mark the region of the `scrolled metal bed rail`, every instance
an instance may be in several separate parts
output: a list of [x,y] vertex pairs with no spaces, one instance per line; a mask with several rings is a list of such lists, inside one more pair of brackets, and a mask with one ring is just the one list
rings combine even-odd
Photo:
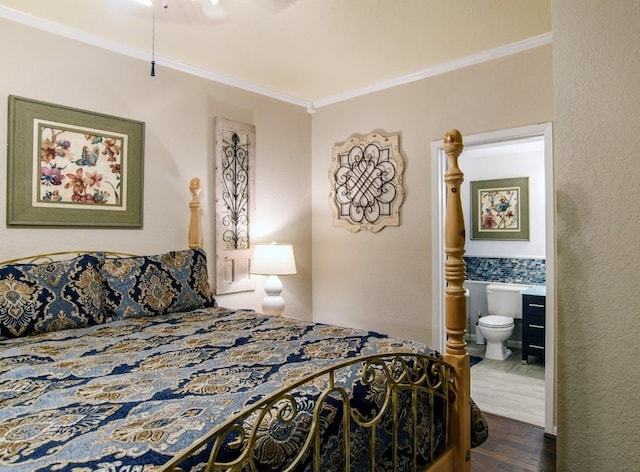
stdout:
[[64,251],[40,254],[36,255],[17,258],[0,262],[0,266],[12,264],[44,264],[68,260],[72,258],[88,254],[93,254],[100,255],[105,258],[135,257],[135,254],[113,251],[100,251],[78,250],[72,250],[68,251]]
[[197,470],[216,471],[277,471],[377,470],[422,470],[434,461],[448,446],[449,402],[453,401],[452,388],[455,376],[453,368],[441,358],[407,351],[353,358],[310,374],[291,384],[256,401],[204,436],[166,464],[159,470],[170,472],[186,471],[198,464]]

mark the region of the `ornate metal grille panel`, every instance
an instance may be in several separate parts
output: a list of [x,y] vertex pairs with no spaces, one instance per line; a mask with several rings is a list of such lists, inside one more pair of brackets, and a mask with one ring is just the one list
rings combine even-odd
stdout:
[[249,249],[249,223],[248,210],[249,194],[248,190],[249,176],[249,142],[247,133],[242,135],[234,131],[223,131],[222,154],[222,180],[224,187],[222,194],[224,204],[223,207],[225,212],[222,216],[223,234],[222,238],[226,249]]
[[365,229],[377,233],[386,226],[399,226],[399,209],[404,198],[404,192],[402,180],[404,169],[404,158],[399,148],[399,134],[392,134],[387,136],[377,133],[372,133],[366,136],[354,135],[345,142],[333,147],[333,159],[329,174],[331,185],[330,201],[334,212],[334,225],[343,226],[354,232]]
[[252,290],[256,287],[249,274],[250,264],[250,232],[251,216],[254,203],[255,135],[255,126],[217,117],[215,146],[216,162],[216,174],[215,179],[216,195],[216,294]]

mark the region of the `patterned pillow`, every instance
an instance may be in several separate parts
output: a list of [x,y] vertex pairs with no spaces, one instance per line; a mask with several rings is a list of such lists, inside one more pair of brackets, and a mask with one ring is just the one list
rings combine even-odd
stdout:
[[158,315],[167,313],[191,311],[200,308],[217,306],[209,285],[206,256],[201,249],[178,251],[152,256],[117,258],[106,258],[101,263],[100,270],[104,284],[107,312],[116,319]]
[[12,264],[0,267],[0,339],[13,338],[35,333],[88,326],[105,322],[104,300],[98,267],[100,259],[94,255],[86,254],[70,260],[38,264]]

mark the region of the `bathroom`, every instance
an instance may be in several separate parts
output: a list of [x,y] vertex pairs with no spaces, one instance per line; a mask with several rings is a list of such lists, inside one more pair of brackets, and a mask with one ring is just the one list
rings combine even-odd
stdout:
[[[522,294],[534,293],[536,300],[544,300],[547,277],[546,250],[546,215],[545,142],[544,135],[511,140],[467,146],[463,155],[465,181],[462,188],[464,212],[468,237],[465,258],[467,267],[468,311],[467,339],[469,351],[472,355],[483,359],[472,367],[472,395],[481,407],[488,411],[545,427],[545,367],[544,350],[523,350]],[[522,290],[510,295],[519,309],[514,316],[512,333],[501,347],[505,360],[500,359],[501,355],[491,355],[478,324],[479,318],[495,314],[488,311],[487,286],[497,284],[518,284]],[[518,226],[520,231],[505,235],[494,232],[483,233],[477,223],[483,211],[478,201],[486,189],[494,189],[518,185],[520,193],[518,212],[523,221]],[[544,346],[544,342],[536,342],[535,347]],[[475,219],[472,211],[478,207]],[[497,346],[492,344],[492,354]],[[526,178],[522,187],[522,178]]]

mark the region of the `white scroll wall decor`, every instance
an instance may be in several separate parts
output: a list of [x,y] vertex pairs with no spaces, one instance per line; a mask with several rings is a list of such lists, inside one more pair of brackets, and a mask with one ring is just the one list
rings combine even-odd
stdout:
[[255,281],[249,275],[251,254],[250,247],[250,224],[255,204],[255,126],[248,124],[236,122],[222,118],[216,118],[215,131],[215,178],[216,214],[215,218],[216,236],[215,252],[216,258],[216,294],[221,294],[252,290],[255,290]]
[[374,132],[365,136],[353,135],[345,142],[334,145],[329,177],[331,188],[329,200],[333,211],[333,222],[335,226],[341,226],[353,232],[364,230],[377,232],[388,226],[399,226],[400,222],[399,213],[404,197],[403,179],[404,165],[404,157],[399,146],[399,134],[385,134]]

